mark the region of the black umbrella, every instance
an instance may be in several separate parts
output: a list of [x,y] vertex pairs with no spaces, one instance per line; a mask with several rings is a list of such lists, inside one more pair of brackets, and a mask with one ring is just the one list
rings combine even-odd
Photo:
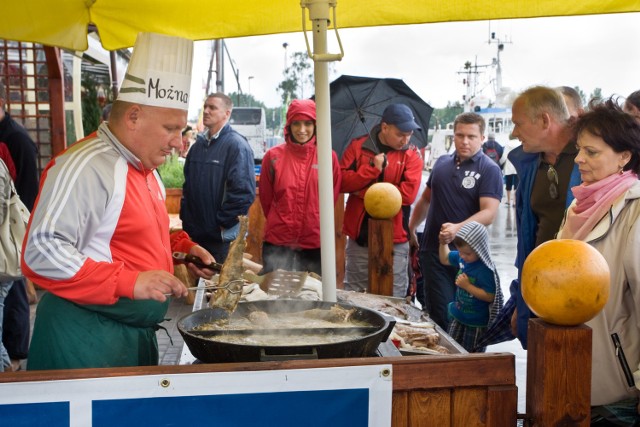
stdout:
[[370,133],[373,127],[379,123],[383,112],[387,105],[394,103],[404,103],[412,109],[417,123],[421,126],[422,130],[414,132],[410,142],[420,148],[425,147],[427,143],[427,133],[429,126],[429,122],[433,108],[422,99],[400,79],[388,78],[376,78],[342,75],[330,84],[330,100],[332,131],[332,147],[340,158],[352,139]]

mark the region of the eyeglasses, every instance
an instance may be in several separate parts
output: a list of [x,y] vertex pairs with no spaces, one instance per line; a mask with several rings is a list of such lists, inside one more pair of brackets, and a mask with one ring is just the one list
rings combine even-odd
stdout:
[[558,176],[557,172],[553,166],[549,165],[546,175],[550,183],[549,188],[549,196],[554,200],[559,197],[558,190]]

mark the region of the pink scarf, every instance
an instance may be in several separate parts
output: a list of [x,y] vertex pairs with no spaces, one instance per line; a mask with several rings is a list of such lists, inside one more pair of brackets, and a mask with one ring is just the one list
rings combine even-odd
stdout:
[[584,240],[588,234],[595,226],[607,213],[616,199],[630,188],[638,179],[638,175],[632,171],[625,171],[627,172],[613,174],[601,180],[589,185],[582,184],[571,188],[577,202],[568,209],[565,225],[559,237],[564,238],[580,240]]

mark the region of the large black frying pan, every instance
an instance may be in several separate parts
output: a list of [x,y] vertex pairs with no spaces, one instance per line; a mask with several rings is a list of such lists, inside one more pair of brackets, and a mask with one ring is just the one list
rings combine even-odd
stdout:
[[387,339],[395,324],[394,320],[373,310],[347,304],[317,301],[295,300],[264,300],[260,301],[239,303],[232,317],[245,317],[253,311],[263,311],[267,313],[291,313],[314,309],[328,310],[336,304],[346,309],[355,309],[352,319],[365,322],[373,327],[366,335],[338,343],[299,345],[288,345],[284,336],[281,344],[272,346],[259,346],[251,344],[235,344],[213,341],[193,329],[201,325],[225,318],[227,314],[224,310],[208,308],[196,311],[179,319],[178,329],[193,356],[205,363],[236,362],[244,362],[309,358],[336,358],[373,356],[379,344]]

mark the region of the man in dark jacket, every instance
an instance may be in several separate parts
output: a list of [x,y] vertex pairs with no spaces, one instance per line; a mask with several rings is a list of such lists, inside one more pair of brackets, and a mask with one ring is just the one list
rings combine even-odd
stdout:
[[[434,165],[427,181],[426,188],[414,206],[409,223],[409,228],[413,245],[419,245],[421,268],[424,273],[425,307],[431,319],[446,331],[449,326],[449,316],[448,307],[455,297],[457,268],[440,263],[439,252],[440,242],[450,244],[462,226],[472,220],[487,226],[492,224],[497,214],[503,191],[502,176],[498,166],[485,155],[481,149],[484,138],[485,119],[476,113],[468,112],[457,116],[454,122],[454,136],[455,152],[440,156]],[[422,240],[417,242],[417,226],[426,219]]]
[[253,153],[245,137],[232,129],[228,122],[233,106],[231,99],[222,93],[212,93],[205,101],[203,115],[203,123],[208,129],[198,135],[195,143],[189,150],[184,167],[185,179],[180,215],[184,229],[194,241],[204,247],[221,263],[226,259],[230,242],[237,237],[239,225],[238,216],[246,215],[255,198],[256,188]]
[[513,136],[521,141],[522,145],[508,153],[508,157],[517,171],[519,183],[516,193],[517,247],[516,264],[518,271],[518,279],[513,281],[511,287],[511,298],[516,299],[516,309],[512,319],[513,332],[526,350],[528,339],[528,322],[532,314],[522,295],[520,283],[523,265],[529,254],[539,245],[554,238],[559,229],[566,210],[574,198],[571,188],[580,184],[580,174],[575,159],[577,152],[571,124],[571,116],[566,103],[560,92],[552,88],[543,86],[534,86],[518,95],[512,106]]
[[[39,176],[37,168],[37,147],[22,125],[15,121],[5,110],[8,98],[4,84],[0,81],[0,145],[4,145],[9,154],[3,160],[9,169],[15,171],[14,181],[17,193],[28,209],[32,210],[39,189]],[[26,289],[25,279],[21,279],[14,282],[5,300],[2,332],[2,340],[12,361],[13,369],[18,369],[20,359],[26,359],[28,354],[30,323],[30,315],[29,304]]]
[[501,161],[502,157],[504,153],[504,147],[496,141],[494,133],[489,133],[487,140],[483,143],[482,148],[483,153],[490,157],[492,160],[502,168],[503,163],[504,165],[504,160]]

